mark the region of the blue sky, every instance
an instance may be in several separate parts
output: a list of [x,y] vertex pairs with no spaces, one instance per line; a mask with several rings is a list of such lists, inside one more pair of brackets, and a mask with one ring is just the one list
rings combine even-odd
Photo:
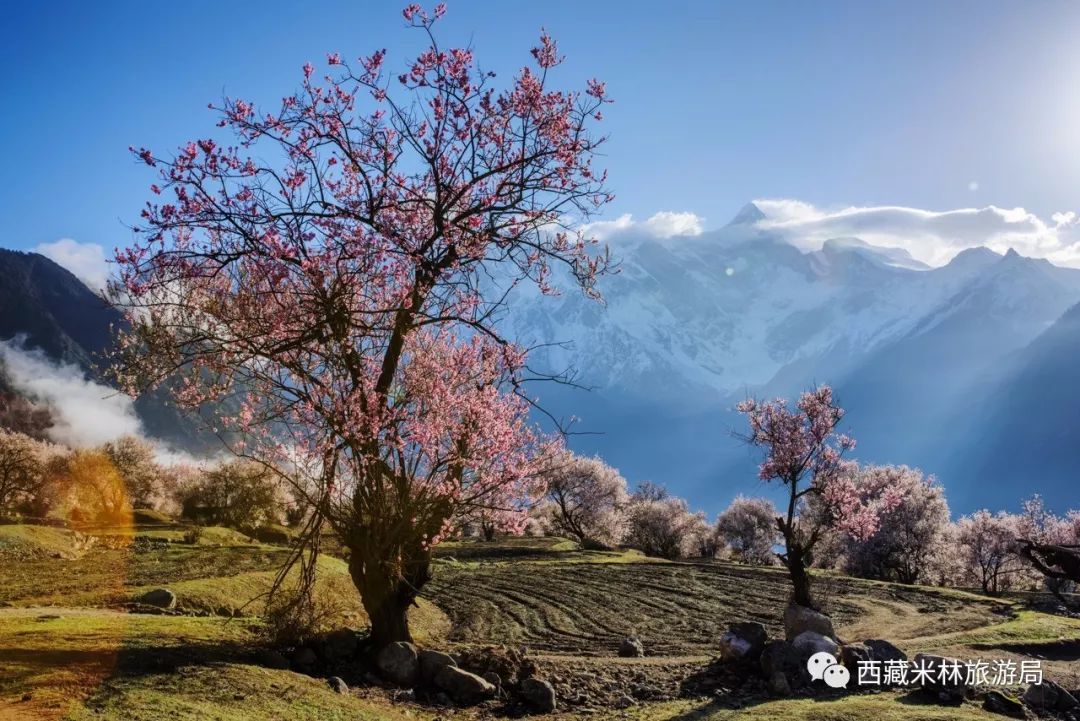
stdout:
[[[482,64],[506,76],[524,63],[541,25],[555,36],[568,60],[561,77],[571,86],[593,76],[606,80],[616,102],[606,113],[611,184],[618,197],[608,215],[631,213],[642,220],[660,211],[693,211],[708,228],[723,224],[748,198],[792,198],[821,207],[894,205],[939,210],[993,205],[1025,208],[1044,217],[1077,207],[1080,184],[1080,4],[1057,2],[843,3],[453,2],[441,32],[448,43],[472,43]],[[204,106],[227,93],[272,103],[297,85],[301,65],[335,49],[351,57],[386,46],[391,60],[404,60],[420,38],[403,29],[399,2],[8,2],[0,10],[5,111],[0,115],[2,246],[27,248],[64,237],[111,247],[125,242],[153,178],[125,152],[129,145],[168,149],[213,130],[214,119]]]

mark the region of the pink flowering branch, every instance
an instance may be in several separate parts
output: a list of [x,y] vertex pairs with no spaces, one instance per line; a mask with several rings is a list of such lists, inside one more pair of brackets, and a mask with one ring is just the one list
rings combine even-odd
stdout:
[[378,643],[409,638],[404,611],[429,576],[431,547],[445,536],[451,518],[471,508],[486,508],[511,532],[523,527],[524,510],[541,490],[535,478],[558,441],[541,435],[527,421],[532,398],[524,391],[527,352],[502,335],[498,321],[505,308],[506,289],[531,281],[544,293],[555,293],[554,268],[588,296],[597,297],[596,280],[610,268],[606,250],[582,230],[588,217],[612,198],[593,163],[604,140],[593,131],[608,100],[602,83],[594,81],[578,92],[554,89],[551,80],[563,58],[545,33],[526,64],[499,90],[493,74],[480,71],[470,48],[442,48],[433,30],[446,9],[408,5],[402,15],[427,45],[399,74],[387,72],[385,49],[350,61],[337,52],[328,55],[325,75],[305,63],[298,90],[269,111],[237,97],[212,107],[231,140],[198,139],[168,157],[143,148],[132,152],[158,174],[133,245],[115,255],[123,276],[113,295],[126,309],[130,328],[120,339],[126,386],[133,392],[167,380],[179,404],[189,408],[229,408],[219,420],[236,450],[288,469],[320,515],[351,550],[351,573],[366,605]]

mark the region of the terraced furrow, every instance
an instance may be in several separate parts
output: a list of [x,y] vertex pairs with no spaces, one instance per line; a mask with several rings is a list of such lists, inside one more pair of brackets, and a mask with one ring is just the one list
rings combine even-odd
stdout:
[[[773,634],[780,634],[779,624],[789,591],[786,576],[773,570],[715,563],[685,563],[645,562],[614,564],[572,562],[559,563],[482,563],[470,565],[441,565],[424,594],[447,613],[453,624],[452,639],[459,642],[525,644],[540,651],[584,655],[612,655],[623,637],[632,634],[640,637],[651,655],[668,656],[710,654],[730,621],[757,620]],[[890,619],[895,619],[908,637],[924,627],[929,632],[948,618],[950,626],[963,625],[968,617],[973,628],[985,619],[991,603],[904,587],[824,577],[818,581],[835,621],[842,629],[883,634]]]

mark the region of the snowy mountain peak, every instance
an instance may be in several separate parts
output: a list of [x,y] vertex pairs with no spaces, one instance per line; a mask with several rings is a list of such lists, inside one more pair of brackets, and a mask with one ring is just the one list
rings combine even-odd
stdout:
[[913,257],[905,248],[875,246],[857,237],[842,237],[825,240],[821,251],[826,257],[846,252],[854,253],[878,266],[916,270],[928,270],[929,266]]
[[732,220],[728,224],[729,226],[744,225],[752,225],[765,219],[766,216],[754,202],[749,202],[743,206]]

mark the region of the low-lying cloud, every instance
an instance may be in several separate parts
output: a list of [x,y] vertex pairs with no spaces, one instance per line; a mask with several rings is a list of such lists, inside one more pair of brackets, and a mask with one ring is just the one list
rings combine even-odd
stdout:
[[656,238],[670,238],[678,236],[696,236],[702,234],[704,227],[704,219],[691,212],[660,211],[644,221],[636,221],[630,213],[624,214],[612,220],[592,222],[585,227],[586,232],[601,240],[607,240],[616,235],[630,231],[637,231]]
[[984,246],[1001,253],[1013,248],[1022,255],[1047,259],[1059,265],[1080,265],[1080,224],[1075,213],[1054,213],[1048,221],[1022,208],[1009,209],[992,206],[951,210],[939,212],[900,206],[849,207],[831,210],[825,210],[804,202],[790,199],[764,199],[754,201],[765,216],[756,226],[782,235],[795,246],[805,250],[816,250],[829,238],[855,236],[875,245],[904,248],[914,257],[932,266],[943,265],[965,248]]
[[103,247],[94,243],[84,243],[68,238],[64,238],[53,242],[39,244],[31,250],[52,260],[72,273],[94,291],[104,291],[110,274],[110,270]]
[[18,393],[49,407],[55,424],[47,432],[53,441],[72,447],[95,446],[128,435],[141,436],[143,431],[131,398],[113,389],[86,379],[80,369],[74,365],[56,364],[38,350],[25,349],[16,340],[0,341],[0,356],[7,380]]

